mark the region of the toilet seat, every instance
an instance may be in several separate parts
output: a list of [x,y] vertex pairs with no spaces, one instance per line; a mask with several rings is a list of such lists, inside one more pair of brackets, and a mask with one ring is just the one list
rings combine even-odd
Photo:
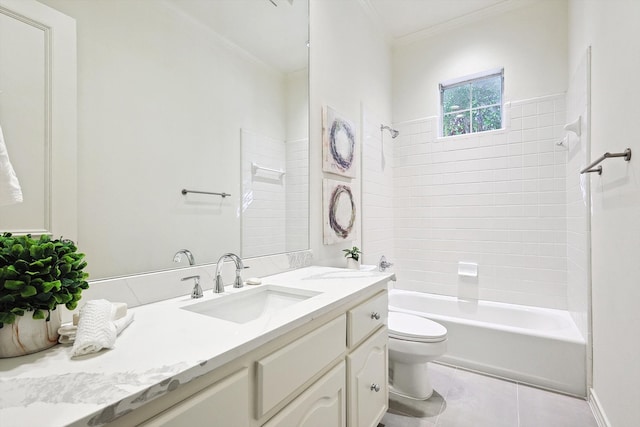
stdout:
[[447,329],[443,326],[431,320],[418,316],[405,313],[391,311],[388,314],[388,329],[389,337],[403,340],[407,340],[428,343],[438,342],[446,340]]

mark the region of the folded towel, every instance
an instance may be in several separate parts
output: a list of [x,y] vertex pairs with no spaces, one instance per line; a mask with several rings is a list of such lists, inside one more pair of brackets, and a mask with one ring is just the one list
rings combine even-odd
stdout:
[[9,158],[1,127],[0,129],[0,205],[8,205],[22,202],[23,198],[21,188],[19,182]]
[[[126,313],[126,308],[118,304],[113,304],[106,300],[93,300],[87,302],[80,310],[79,318],[76,335],[71,354],[71,358],[97,352],[105,348],[109,349],[114,347],[117,335],[129,325],[133,320],[133,313]],[[125,313],[124,317],[114,320],[113,317],[121,314]]]
[[[79,314],[74,312],[72,324],[65,324],[58,328],[58,333],[59,335],[58,342],[62,344],[73,344],[77,333],[79,318]],[[127,314],[127,304],[115,302],[111,304],[111,320],[114,321],[124,318]]]
[[133,312],[129,312],[129,313],[125,315],[125,317],[118,319],[113,322],[115,326],[116,330],[116,334],[118,335],[125,329],[130,325],[134,318],[134,314]]

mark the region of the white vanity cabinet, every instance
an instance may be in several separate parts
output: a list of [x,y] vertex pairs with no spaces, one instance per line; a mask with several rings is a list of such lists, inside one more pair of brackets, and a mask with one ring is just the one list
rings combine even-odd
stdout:
[[360,427],[375,427],[386,411],[388,406],[388,387],[387,383],[388,369],[388,362],[387,358],[388,350],[388,341],[387,328],[381,328],[375,334],[347,356],[348,403],[348,425]]
[[335,427],[346,427],[345,400],[345,374],[346,370],[344,361],[337,366],[315,383],[295,400],[264,425],[264,427],[324,427],[328,426]]
[[347,363],[348,415],[348,425],[354,427],[376,427],[378,423],[388,408],[388,335],[386,326],[388,314],[388,298],[387,293],[383,292],[349,310],[347,314],[348,318],[348,341],[350,351],[346,358]]
[[387,380],[387,292],[379,287],[369,293],[314,319],[242,356],[202,377],[198,378],[110,423],[110,427],[140,425],[146,427],[177,426],[284,427],[376,427],[386,410],[388,401]]
[[181,402],[148,421],[139,425],[143,427],[160,427],[209,426],[213,427],[220,426],[249,426],[249,381],[247,368],[241,370],[217,382],[191,397]]

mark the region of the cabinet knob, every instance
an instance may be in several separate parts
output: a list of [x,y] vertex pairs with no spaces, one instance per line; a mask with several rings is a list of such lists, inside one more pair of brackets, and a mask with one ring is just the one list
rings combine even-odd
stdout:
[[379,320],[381,316],[380,315],[380,314],[376,312],[372,312],[371,315],[371,319]]
[[382,389],[381,388],[378,384],[373,383],[372,385],[371,383],[370,390],[377,392],[378,392]]

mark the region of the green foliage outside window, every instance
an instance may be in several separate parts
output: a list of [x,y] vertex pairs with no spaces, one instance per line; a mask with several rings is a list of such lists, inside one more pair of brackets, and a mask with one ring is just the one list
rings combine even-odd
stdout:
[[502,73],[500,73],[447,86],[441,86],[442,118],[443,136],[449,136],[498,129],[502,128]]

